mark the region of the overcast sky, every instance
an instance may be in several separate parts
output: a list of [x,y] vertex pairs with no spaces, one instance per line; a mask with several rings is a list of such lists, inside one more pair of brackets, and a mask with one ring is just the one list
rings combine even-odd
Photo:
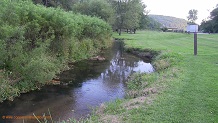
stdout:
[[153,14],[171,16],[186,19],[187,21],[187,18],[189,10],[194,9],[198,10],[198,20],[196,21],[199,25],[200,24],[202,20],[206,18],[210,15],[210,11],[214,9],[214,7],[218,4],[218,0],[143,0],[143,1],[147,6],[147,10],[150,10],[150,13],[148,14]]

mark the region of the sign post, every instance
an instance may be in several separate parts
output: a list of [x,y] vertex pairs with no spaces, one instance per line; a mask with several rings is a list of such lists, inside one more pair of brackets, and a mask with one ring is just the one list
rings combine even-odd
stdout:
[[194,32],[194,55],[197,55],[197,32]]
[[194,54],[196,57],[197,53],[197,35],[198,29],[198,25],[188,25],[187,28],[187,32],[190,33],[190,32],[194,33]]

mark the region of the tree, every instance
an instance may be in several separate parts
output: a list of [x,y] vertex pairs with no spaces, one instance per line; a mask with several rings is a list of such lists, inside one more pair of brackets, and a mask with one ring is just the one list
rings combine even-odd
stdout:
[[47,7],[60,7],[68,11],[71,10],[73,9],[71,8],[74,3],[75,5],[75,3],[80,1],[77,0],[31,0],[36,4],[41,4]]
[[140,21],[141,17],[141,13],[145,12],[144,11],[143,5],[141,1],[142,0],[118,0],[117,3],[117,5],[115,5],[116,11],[116,22],[114,26],[115,27],[119,30],[119,35],[121,35],[121,29],[127,29],[127,32],[129,28],[131,30],[129,31],[134,31],[135,34],[135,31],[139,26]]
[[139,23],[141,18],[141,13],[143,12],[142,3],[141,5],[140,0],[131,0],[133,1],[128,1],[126,7],[124,18],[124,28],[129,29],[130,29],[131,33],[133,30],[135,34],[135,29],[139,27]]
[[214,34],[216,32],[217,34],[218,30],[218,3],[216,7],[213,11],[212,9],[212,13],[211,11],[210,16],[211,14],[210,18],[212,22],[210,23],[212,23],[212,27]]
[[208,32],[209,33],[214,32],[213,26],[215,26],[213,24],[215,23],[211,20],[208,21],[204,20],[201,22],[200,29],[201,30],[204,32]]
[[206,21],[207,20],[203,20],[201,24],[200,29],[204,31],[205,32],[217,33],[218,31],[218,3],[216,7],[216,8],[210,12],[210,19]]
[[194,9],[191,10],[189,10],[188,14],[190,15],[188,16],[187,17],[190,25],[191,24],[195,24],[195,21],[199,18],[197,17],[198,11]]
[[114,19],[115,17],[114,13],[115,13],[112,6],[107,1],[103,0],[91,0],[89,1],[85,1],[77,3],[73,5],[73,11],[77,13],[93,16],[98,17],[102,19],[112,25],[113,24],[115,20]]
[[146,6],[147,7],[144,3],[143,8],[144,10],[141,14],[141,16],[139,24],[139,28],[142,29],[158,30],[159,30],[161,25],[161,24],[152,18],[148,16],[150,15],[148,15],[150,11],[151,10],[146,10]]
[[141,13],[141,18],[139,24],[139,28],[142,29],[148,29],[149,28],[149,24],[150,20],[147,14],[146,16],[144,13]]

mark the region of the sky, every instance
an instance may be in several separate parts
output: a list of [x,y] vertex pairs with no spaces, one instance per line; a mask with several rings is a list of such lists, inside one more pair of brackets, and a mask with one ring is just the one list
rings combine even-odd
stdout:
[[211,11],[215,8],[218,3],[218,0],[142,0],[147,6],[146,10],[150,10],[149,14],[153,14],[162,15],[171,16],[179,18],[182,18],[187,20],[187,18],[189,10],[194,9],[198,10],[198,20],[196,20],[196,23],[199,24],[201,23],[203,19],[207,18],[210,14]]

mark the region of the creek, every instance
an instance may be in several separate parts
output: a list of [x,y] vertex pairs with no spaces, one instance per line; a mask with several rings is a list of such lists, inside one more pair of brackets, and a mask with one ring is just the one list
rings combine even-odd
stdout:
[[[45,113],[46,116],[49,116],[49,110],[51,114],[54,121],[59,121],[66,120],[69,118],[74,118],[78,119],[80,118],[87,117],[91,112],[93,108],[98,106],[102,103],[112,101],[118,98],[124,98],[125,94],[126,82],[129,76],[135,72],[144,72],[149,73],[154,71],[153,67],[149,62],[135,56],[127,53],[123,51],[123,42],[118,41],[114,41],[113,47],[108,49],[99,55],[105,57],[105,60],[101,61],[95,60],[86,60],[80,61],[71,65],[71,69],[63,72],[60,75],[60,81],[65,84],[57,85],[47,85],[43,87],[39,90],[32,91],[28,93],[23,94],[19,97],[18,97],[13,101],[6,101],[0,104],[0,116],[33,116],[33,112],[37,116],[41,116]],[[22,122],[23,120],[12,118],[12,120],[6,119],[3,121],[10,122]],[[35,120],[31,120],[31,122],[38,122]],[[25,121],[29,122],[26,118]]]

